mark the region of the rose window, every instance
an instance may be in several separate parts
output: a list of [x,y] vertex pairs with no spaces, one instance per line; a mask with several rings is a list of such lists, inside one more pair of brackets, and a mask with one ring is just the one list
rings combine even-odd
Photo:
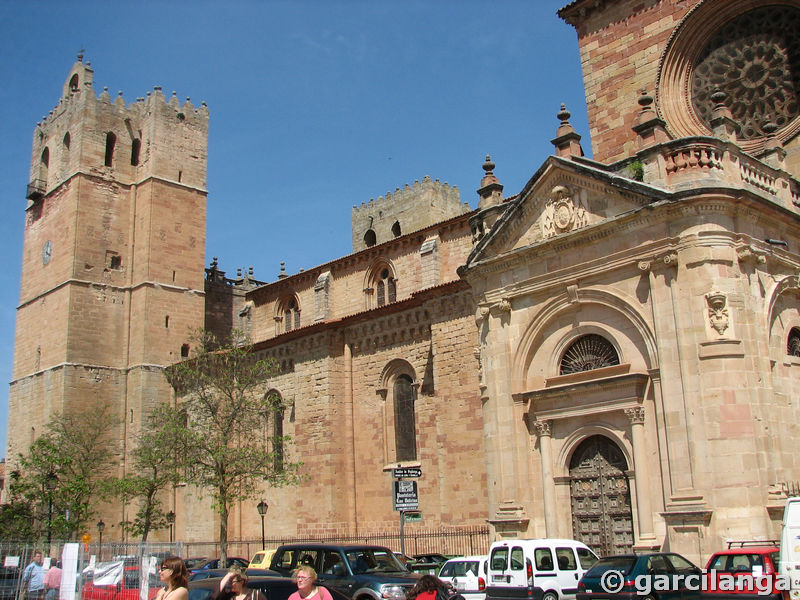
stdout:
[[785,5],[765,7],[744,13],[724,24],[710,39],[699,56],[691,76],[691,102],[696,113],[709,128],[713,105],[711,96],[718,89],[726,94],[725,104],[730,110],[735,121],[741,125],[740,138],[747,140],[765,136],[764,125],[770,123],[782,128],[800,113],[800,37],[796,32],[800,30],[800,10]]

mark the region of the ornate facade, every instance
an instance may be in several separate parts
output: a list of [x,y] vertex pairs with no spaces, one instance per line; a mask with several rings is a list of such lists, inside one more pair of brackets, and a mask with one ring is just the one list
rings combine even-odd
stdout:
[[[205,109],[156,96],[128,107],[105,96],[86,98],[110,121],[70,121],[60,109],[36,132],[12,400],[8,457],[29,441],[23,423],[41,423],[49,412],[80,402],[67,376],[116,401],[134,424],[150,402],[170,396],[161,383],[143,380],[184,353],[184,338],[158,338],[166,325],[201,325],[218,332],[244,328],[256,343],[256,352],[275,358],[281,370],[262,391],[281,395],[287,410],[266,426],[264,435],[289,434],[310,478],[298,488],[266,490],[274,535],[339,533],[365,534],[397,527],[387,469],[397,464],[421,466],[420,505],[427,526],[490,523],[493,536],[576,537],[603,554],[633,549],[668,548],[700,561],[727,539],[775,538],[786,493],[800,477],[794,446],[800,407],[800,84],[800,0],[575,0],[558,12],[578,32],[590,124],[593,159],[586,158],[565,106],[560,112],[554,150],[520,191],[507,197],[488,156],[475,210],[463,203],[457,189],[427,178],[353,209],[353,253],[303,272],[258,282],[250,271],[228,279],[214,260],[206,270],[193,252],[185,270],[160,265],[175,247],[203,243],[203,232]],[[190,485],[173,493],[178,538],[211,539],[216,531],[205,499]],[[175,202],[157,191],[166,186],[186,199],[187,215],[167,231],[140,217]],[[137,165],[103,168],[111,134],[138,153]],[[68,165],[61,138],[84,131],[90,149],[56,175],[50,164]],[[232,537],[252,535],[259,525],[256,511],[240,506],[231,519]],[[63,342],[46,346],[37,341],[48,323],[64,330]],[[59,208],[79,218],[72,239],[53,216]],[[80,307],[93,326],[70,329]],[[146,127],[150,118],[165,118],[172,129]],[[158,155],[169,144],[187,150],[186,162],[179,153]],[[177,144],[178,134],[198,145],[197,153]],[[110,198],[132,198],[123,211]],[[66,87],[62,104],[68,107],[75,92]]]

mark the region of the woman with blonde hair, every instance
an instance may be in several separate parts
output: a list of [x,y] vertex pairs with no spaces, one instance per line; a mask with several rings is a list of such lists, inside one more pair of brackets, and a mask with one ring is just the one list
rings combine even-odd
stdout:
[[332,600],[332,596],[326,588],[316,585],[317,575],[315,570],[310,565],[301,565],[293,572],[293,577],[298,587],[298,591],[290,595],[288,600],[306,600],[310,599],[317,600]]
[[175,556],[165,557],[160,566],[160,579],[166,586],[159,591],[154,600],[188,600],[188,572],[182,559]]

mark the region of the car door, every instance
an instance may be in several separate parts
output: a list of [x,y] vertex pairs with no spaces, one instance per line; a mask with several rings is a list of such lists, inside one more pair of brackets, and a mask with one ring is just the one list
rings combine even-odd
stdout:
[[522,546],[507,546],[503,545],[494,547],[491,554],[490,561],[491,585],[495,586],[510,587],[528,587],[528,579],[525,554]]
[[562,598],[573,599],[577,591],[578,582],[582,574],[579,569],[579,565],[573,547],[565,546],[559,546],[555,547],[557,576]]
[[701,570],[687,559],[677,554],[668,554],[667,558],[671,564],[675,574],[681,576],[674,579],[678,582],[680,596],[682,600],[700,600],[701,596],[701,583],[702,579]]
[[339,550],[333,549],[326,549],[322,551],[321,569],[318,572],[318,580],[322,585],[330,590],[336,590],[348,597],[352,597],[355,590],[355,579],[348,568],[346,558]]
[[664,582],[666,577],[671,579],[674,572],[671,562],[667,559],[666,555],[660,554],[656,554],[648,557],[647,570],[647,574],[651,576],[650,583],[654,590],[654,594],[661,600],[680,600],[681,596],[681,589],[674,589],[672,585],[668,585],[668,589],[657,589],[658,582]]

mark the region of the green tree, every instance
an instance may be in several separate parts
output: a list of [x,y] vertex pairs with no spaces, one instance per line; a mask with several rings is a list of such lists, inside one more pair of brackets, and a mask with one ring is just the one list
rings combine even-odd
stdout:
[[199,331],[194,338],[195,350],[191,358],[168,368],[164,373],[182,401],[180,405],[184,421],[172,432],[180,447],[179,454],[183,459],[186,479],[211,493],[214,508],[220,516],[219,541],[221,559],[227,559],[228,522],[229,511],[235,502],[253,498],[261,493],[261,482],[274,486],[298,484],[300,463],[288,461],[281,448],[290,440],[286,435],[278,439],[267,433],[269,417],[280,412],[279,399],[264,393],[268,386],[268,380],[275,372],[275,363],[269,359],[258,358],[249,341],[236,334],[229,340],[221,341],[208,332]]
[[183,424],[182,415],[168,405],[160,405],[148,415],[142,434],[136,439],[136,445],[131,453],[131,473],[114,483],[115,492],[125,506],[137,500],[138,508],[133,519],[120,523],[123,529],[134,536],[141,536],[142,542],[146,541],[150,532],[167,527],[168,523],[159,497],[164,490],[178,482],[183,471],[177,458],[179,455],[175,435],[176,430]]
[[113,451],[112,433],[118,424],[108,403],[101,403],[90,410],[53,415],[42,434],[29,447],[27,454],[19,456],[19,474],[12,479],[9,492],[18,507],[12,514],[21,515],[19,508],[27,505],[32,520],[31,535],[42,539],[49,527],[53,538],[67,539],[86,529],[91,519],[95,516],[97,503],[108,495],[116,463]]

